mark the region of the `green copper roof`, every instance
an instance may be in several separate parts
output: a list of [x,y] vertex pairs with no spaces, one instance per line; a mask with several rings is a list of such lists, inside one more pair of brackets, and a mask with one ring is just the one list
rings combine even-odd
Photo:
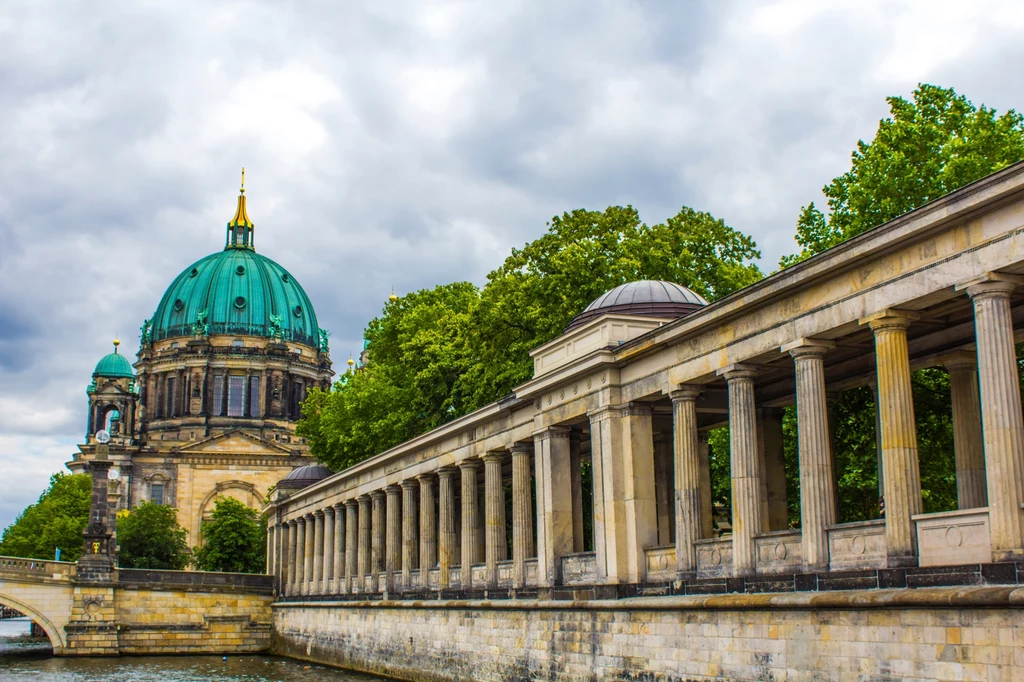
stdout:
[[134,373],[130,361],[125,357],[116,352],[116,347],[115,352],[104,356],[96,365],[93,375],[95,377],[120,378],[134,378]]
[[188,267],[174,280],[163,296],[150,323],[149,338],[154,341],[168,338],[218,334],[275,337],[316,348],[320,347],[321,335],[312,305],[299,283],[280,265],[248,248],[231,248],[208,256]]

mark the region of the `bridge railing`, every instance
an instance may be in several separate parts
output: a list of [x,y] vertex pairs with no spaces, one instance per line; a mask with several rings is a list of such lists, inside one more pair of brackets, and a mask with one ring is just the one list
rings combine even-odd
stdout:
[[19,557],[12,557],[0,556],[0,573],[40,577],[70,577],[76,574],[77,565],[73,562],[52,561]]

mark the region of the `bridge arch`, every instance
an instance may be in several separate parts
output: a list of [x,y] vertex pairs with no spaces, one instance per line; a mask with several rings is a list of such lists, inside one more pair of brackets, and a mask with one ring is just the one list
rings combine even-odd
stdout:
[[0,591],[0,604],[17,610],[39,625],[45,632],[51,644],[55,656],[61,654],[66,645],[65,633],[63,626],[59,626],[38,610],[29,604],[22,601]]

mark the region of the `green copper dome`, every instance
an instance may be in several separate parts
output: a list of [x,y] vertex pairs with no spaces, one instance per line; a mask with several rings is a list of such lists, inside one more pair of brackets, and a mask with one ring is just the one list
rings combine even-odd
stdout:
[[275,337],[316,348],[320,347],[321,335],[311,302],[298,282],[280,265],[248,248],[230,248],[206,257],[185,269],[172,283],[163,296],[151,321],[150,340],[155,341],[168,338],[218,334]]
[[118,342],[115,342],[115,351],[103,357],[97,364],[93,373],[93,377],[120,378],[134,378],[134,374],[132,366],[129,360],[124,356],[120,355],[117,351]]

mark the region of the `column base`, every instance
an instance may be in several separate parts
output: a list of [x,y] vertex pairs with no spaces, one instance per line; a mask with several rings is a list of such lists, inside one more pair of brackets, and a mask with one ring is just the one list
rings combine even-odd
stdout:
[[886,568],[903,568],[918,567],[918,556],[893,556],[891,555],[886,558]]
[[1024,549],[1013,549],[1009,550],[992,550],[992,563],[999,563],[1020,562],[1024,561]]

